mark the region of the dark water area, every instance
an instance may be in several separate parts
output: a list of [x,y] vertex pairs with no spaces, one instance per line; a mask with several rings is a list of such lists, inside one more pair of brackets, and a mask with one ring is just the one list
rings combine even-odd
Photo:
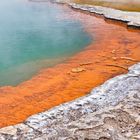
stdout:
[[42,2],[32,2],[24,0],[5,0],[0,2],[0,86],[9,85],[16,85],[23,81],[27,80],[37,73],[40,69],[53,66],[65,60],[69,57],[82,50],[86,46],[90,43],[91,39],[89,35],[84,31],[82,24],[78,21],[64,19],[60,16],[66,12],[61,6],[57,6],[46,2],[40,3]]

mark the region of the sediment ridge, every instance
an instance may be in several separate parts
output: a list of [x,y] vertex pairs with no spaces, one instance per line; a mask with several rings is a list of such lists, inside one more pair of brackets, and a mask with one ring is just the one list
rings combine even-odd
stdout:
[[118,76],[107,81],[102,85],[92,90],[91,93],[86,96],[80,98],[70,102],[60,105],[42,113],[37,114],[30,117],[22,123],[12,126],[7,127],[0,129],[0,140],[45,140],[106,140],[140,140],[140,113],[139,115],[140,109],[140,63],[138,63],[129,68],[129,73]]

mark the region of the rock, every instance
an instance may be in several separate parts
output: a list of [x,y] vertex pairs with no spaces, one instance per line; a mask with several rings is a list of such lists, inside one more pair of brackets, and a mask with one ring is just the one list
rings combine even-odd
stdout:
[[81,63],[80,66],[89,65],[93,63],[91,62],[83,62],[85,63]]
[[80,67],[76,67],[78,68],[73,68],[71,71],[71,72],[76,73],[82,72],[86,70],[87,69]]
[[114,54],[116,53],[116,50],[112,50],[111,53]]
[[118,58],[116,57],[112,57],[112,58],[115,62]]
[[10,127],[7,127],[0,129],[0,133],[5,134],[11,135],[15,135],[17,131],[17,129],[12,126],[8,126]]
[[140,119],[139,115],[140,109],[140,63],[139,63],[129,68],[128,74],[121,75],[111,79],[107,81],[102,85],[92,90],[91,93],[86,96],[80,98],[70,102],[60,105],[49,110],[32,116],[28,118],[25,122],[16,125],[3,128],[0,129],[0,140],[88,140],[92,139],[99,140],[140,140]]

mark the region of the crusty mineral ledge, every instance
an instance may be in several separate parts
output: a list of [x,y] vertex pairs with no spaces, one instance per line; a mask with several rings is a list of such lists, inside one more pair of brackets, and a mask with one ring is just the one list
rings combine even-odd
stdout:
[[91,93],[84,97],[82,97],[71,102],[63,104],[52,109],[48,111],[34,115],[30,117],[24,122],[20,124],[15,125],[0,129],[0,140],[140,140],[140,63],[129,68],[128,74],[121,75],[109,80],[102,85],[94,89]]
[[71,7],[75,9],[79,9],[85,11],[89,11],[91,13],[100,14],[98,15],[103,15],[105,18],[114,20],[121,21],[127,23],[128,28],[129,27],[140,28],[140,12],[131,12],[119,10],[111,8],[100,6],[86,5],[80,4],[70,3],[70,0],[54,0],[55,2],[62,3],[66,3],[71,6]]
[[105,18],[110,19],[116,20],[124,22],[126,22],[128,26],[137,27],[135,28],[140,28],[140,12],[131,12],[119,10],[114,9],[106,7],[98,6],[87,5],[73,4],[69,4],[72,8],[79,9],[86,11],[90,11],[88,12],[99,14],[104,16]]

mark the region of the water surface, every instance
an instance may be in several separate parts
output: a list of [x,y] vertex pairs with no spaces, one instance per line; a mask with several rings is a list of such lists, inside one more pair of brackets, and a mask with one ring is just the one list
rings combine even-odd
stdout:
[[30,78],[35,74],[42,68],[52,66],[65,60],[70,56],[74,54],[83,49],[86,45],[90,43],[91,39],[89,35],[84,31],[83,27],[80,22],[76,21],[63,19],[61,15],[62,15],[66,12],[61,6],[57,6],[46,2],[41,3],[39,2],[30,2],[26,0],[5,0],[0,2],[0,86],[7,85],[15,85],[21,82]]

